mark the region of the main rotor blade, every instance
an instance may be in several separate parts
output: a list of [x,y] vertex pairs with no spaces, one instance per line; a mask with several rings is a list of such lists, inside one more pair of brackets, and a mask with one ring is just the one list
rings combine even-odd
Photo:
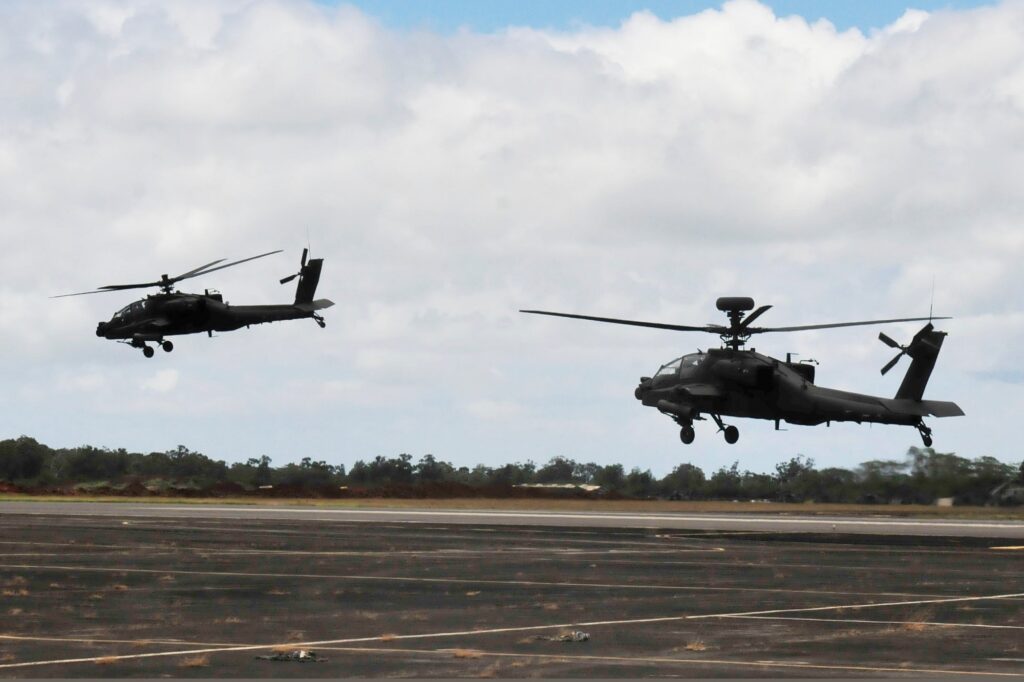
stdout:
[[743,330],[747,329],[753,321],[767,311],[772,308],[772,305],[765,305],[760,307],[743,320],[740,325],[740,329]]
[[728,332],[728,328],[722,326],[710,325],[702,327],[659,323],[581,315],[535,310],[519,310],[523,313],[545,315],[610,323],[679,331],[698,331],[720,334]]
[[133,284],[113,285],[106,285],[99,288],[102,291],[115,291],[127,289],[144,288],[148,288],[162,285],[164,282],[160,280],[154,282]]
[[878,320],[849,322],[785,327],[763,328],[751,328],[747,329],[747,333],[786,332],[821,329],[857,326],[895,323],[902,322],[953,319],[949,317],[917,317],[913,318],[905,318]]
[[108,285],[100,287],[95,290],[48,297],[51,298],[59,298],[63,297],[84,295],[98,293],[109,293],[115,291],[126,289],[145,288],[156,286],[160,286],[163,282],[157,281],[156,282],[120,285]]
[[166,287],[179,281],[208,273],[281,252],[283,250],[276,250],[211,268],[226,259],[219,259],[189,271],[173,278],[164,278],[152,282],[101,286],[97,290],[53,296],[49,298],[57,298],[111,292],[129,289],[159,287]]
[[51,299],[67,297],[93,294],[102,293],[109,293],[114,290],[108,289],[99,289],[97,290],[88,291],[82,292],[72,293],[60,295],[50,296]]
[[211,266],[215,265],[224,261],[226,259],[219,259],[209,263],[172,278],[175,281],[191,276],[194,276],[201,273],[202,271]]
[[159,280],[154,282],[127,284],[111,285],[104,285],[98,289],[108,291],[115,291],[127,289],[155,287],[169,285],[181,279],[202,274],[205,269],[222,261],[225,259],[218,259],[173,278]]
[[170,279],[171,283],[201,275],[203,275],[240,264],[253,260],[282,252],[282,250],[277,250],[232,262],[208,269],[197,272],[189,273]]

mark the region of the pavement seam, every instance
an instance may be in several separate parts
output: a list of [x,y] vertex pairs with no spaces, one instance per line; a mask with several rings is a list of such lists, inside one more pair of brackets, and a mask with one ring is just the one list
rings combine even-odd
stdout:
[[[480,585],[511,585],[522,586],[672,591],[689,592],[752,592],[774,594],[861,595],[867,594],[858,592],[816,590],[796,590],[781,588],[766,588],[715,586],[587,583],[463,578],[393,576],[374,576],[351,574],[311,574],[222,571],[207,571],[172,569],[153,569],[109,567],[11,564],[0,564],[0,569],[27,570],[49,570],[120,573],[237,577],[322,579],[397,582],[418,582],[435,584],[440,583]],[[866,593],[884,595],[898,595],[901,593]]]

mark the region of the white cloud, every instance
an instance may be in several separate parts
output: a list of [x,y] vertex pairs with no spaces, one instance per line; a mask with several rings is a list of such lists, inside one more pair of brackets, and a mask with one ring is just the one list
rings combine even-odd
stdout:
[[[756,469],[799,450],[825,464],[857,461],[857,444],[899,451],[917,436],[899,429],[835,433],[805,429],[774,436],[747,424],[739,446],[728,449],[710,432],[698,434],[698,449],[680,450],[669,421],[643,411],[631,397],[634,381],[665,360],[716,339],[519,316],[521,306],[701,324],[716,319],[715,296],[745,293],[777,306],[763,320],[774,325],[924,313],[935,276],[937,312],[957,315],[935,376],[934,397],[974,401],[995,425],[980,437],[972,417],[944,422],[937,445],[974,455],[975,443],[1012,443],[1013,401],[980,397],[977,378],[993,333],[1007,349],[1022,345],[1024,329],[976,326],[1020,311],[1024,154],[1024,7],[1019,3],[929,15],[915,10],[872,34],[779,16],[750,0],[666,22],[641,11],[616,28],[516,29],[489,35],[390,31],[356,10],[299,2],[24,2],[0,5],[0,79],[7,95],[0,102],[0,353],[11,396],[67,393],[87,365],[113,400],[85,408],[112,445],[118,446],[119,410],[153,418],[170,444],[185,438],[222,456],[267,442],[315,447],[339,441],[360,456],[423,442],[445,446],[434,454],[468,463],[561,454],[666,467],[679,458],[746,459]],[[287,255],[217,273],[194,285],[221,289],[232,303],[287,301],[293,291],[273,281],[292,272],[308,228],[315,255],[327,257],[320,293],[335,300],[325,331],[304,322],[177,340],[175,352],[149,359],[93,336],[94,325],[132,298],[127,293],[48,301],[49,295],[187,270],[205,261],[286,247]],[[761,351],[799,350],[822,361],[822,382],[856,390],[894,391],[876,372],[889,355],[869,332],[836,331],[801,337],[757,340]],[[35,423],[13,397],[2,403],[14,434]],[[35,434],[43,440],[78,442],[54,421]],[[561,421],[549,428],[524,428],[527,413]],[[522,405],[506,419],[475,418]]]
[[512,401],[488,400],[478,400],[466,404],[464,408],[467,412],[476,417],[483,420],[493,420],[510,419],[518,417],[524,412],[522,406]]
[[141,386],[144,389],[158,393],[167,393],[172,391],[177,387],[179,379],[179,372],[174,369],[162,369],[157,371],[148,379],[143,382]]

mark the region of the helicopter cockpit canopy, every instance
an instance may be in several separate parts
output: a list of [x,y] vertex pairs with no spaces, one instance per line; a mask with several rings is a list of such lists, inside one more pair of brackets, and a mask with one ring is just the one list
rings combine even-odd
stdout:
[[658,368],[660,369],[655,373],[655,377],[675,375],[678,371],[683,358],[678,358]]
[[142,312],[145,308],[147,302],[143,301],[137,301],[126,306],[113,315],[113,321],[119,321],[127,319],[130,315]]
[[686,376],[689,374],[704,361],[706,355],[702,353],[696,353],[680,357],[662,366],[655,375],[655,377],[664,376],[675,376],[673,375]]

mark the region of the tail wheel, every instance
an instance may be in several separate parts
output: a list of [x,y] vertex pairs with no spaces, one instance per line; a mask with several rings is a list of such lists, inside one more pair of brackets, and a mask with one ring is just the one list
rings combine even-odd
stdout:
[[932,447],[932,430],[921,421],[917,425],[917,427],[925,447]]

